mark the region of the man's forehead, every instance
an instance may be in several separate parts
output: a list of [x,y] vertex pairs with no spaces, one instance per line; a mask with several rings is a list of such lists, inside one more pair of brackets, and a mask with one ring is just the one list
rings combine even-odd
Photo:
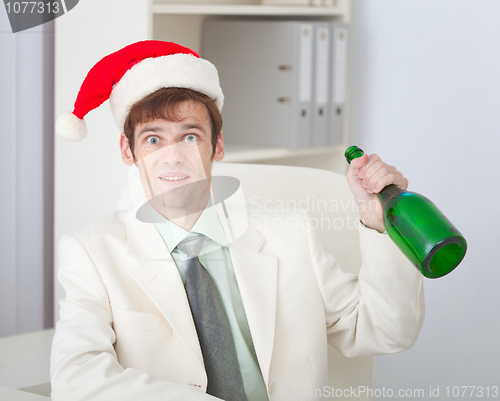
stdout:
[[199,101],[188,99],[189,100],[185,100],[178,103],[174,106],[174,110],[181,113],[183,112],[187,112],[192,111],[197,112],[208,111],[205,105],[199,102]]
[[205,132],[210,126],[210,118],[207,107],[203,104],[195,101],[190,100],[188,101],[184,101],[172,107],[164,106],[167,108],[162,112],[158,113],[158,117],[147,120],[137,124],[135,132],[138,135],[146,130],[148,131],[157,132],[162,130],[166,123],[175,123],[181,130],[195,129],[199,129]]

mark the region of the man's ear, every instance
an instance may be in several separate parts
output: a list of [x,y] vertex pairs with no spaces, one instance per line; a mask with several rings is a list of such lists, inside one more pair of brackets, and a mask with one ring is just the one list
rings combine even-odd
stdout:
[[130,148],[129,140],[128,139],[123,132],[122,132],[120,136],[120,146],[122,159],[126,165],[130,166],[135,163],[134,162],[134,157]]
[[215,153],[213,159],[213,160],[218,162],[222,160],[224,160],[223,159],[225,155],[225,149],[223,141],[222,131],[221,131],[218,139],[216,144]]

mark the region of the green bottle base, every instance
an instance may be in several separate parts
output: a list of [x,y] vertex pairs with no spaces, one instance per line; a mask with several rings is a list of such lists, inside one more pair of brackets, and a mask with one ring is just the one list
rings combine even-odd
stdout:
[[421,271],[424,276],[428,278],[437,278],[445,276],[456,268],[460,263],[466,254],[467,246],[465,239],[461,237],[455,237],[453,238],[449,238],[435,245],[423,261]]
[[384,194],[379,194],[384,210],[384,225],[390,237],[416,268],[427,278],[438,278],[448,274],[457,267],[464,257],[467,249],[467,242],[461,234],[432,202],[422,195],[411,192],[402,191],[392,184],[383,189]]

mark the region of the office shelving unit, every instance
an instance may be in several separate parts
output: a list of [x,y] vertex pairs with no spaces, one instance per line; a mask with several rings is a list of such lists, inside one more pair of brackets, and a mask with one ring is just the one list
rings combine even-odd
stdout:
[[[338,0],[331,6],[309,6],[263,5],[255,1],[241,0],[237,1],[207,0],[197,4],[177,1],[155,0],[150,5],[149,30],[151,37],[155,39],[177,41],[199,52],[201,48],[201,42],[202,28],[204,20],[212,17],[274,19],[331,20],[349,22],[349,0]],[[344,161],[341,153],[347,143],[347,121],[344,132],[344,143],[339,146],[323,147],[300,149],[274,148],[263,148],[244,146],[232,142],[230,137],[224,137],[227,151],[225,162],[244,162],[278,164],[286,164],[316,167],[341,172],[345,171]]]

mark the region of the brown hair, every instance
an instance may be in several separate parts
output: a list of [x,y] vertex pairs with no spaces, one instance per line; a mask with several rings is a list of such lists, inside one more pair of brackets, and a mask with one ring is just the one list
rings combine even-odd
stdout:
[[178,105],[185,101],[194,101],[206,107],[211,121],[211,140],[213,149],[212,156],[215,154],[216,144],[222,129],[222,117],[220,112],[213,99],[202,93],[188,88],[182,88],[173,87],[169,88],[162,88],[152,93],[136,103],[131,108],[124,125],[124,133],[128,140],[133,155],[135,141],[134,140],[134,132],[137,125],[158,119],[164,119],[168,121],[179,121],[179,117],[177,114]]

